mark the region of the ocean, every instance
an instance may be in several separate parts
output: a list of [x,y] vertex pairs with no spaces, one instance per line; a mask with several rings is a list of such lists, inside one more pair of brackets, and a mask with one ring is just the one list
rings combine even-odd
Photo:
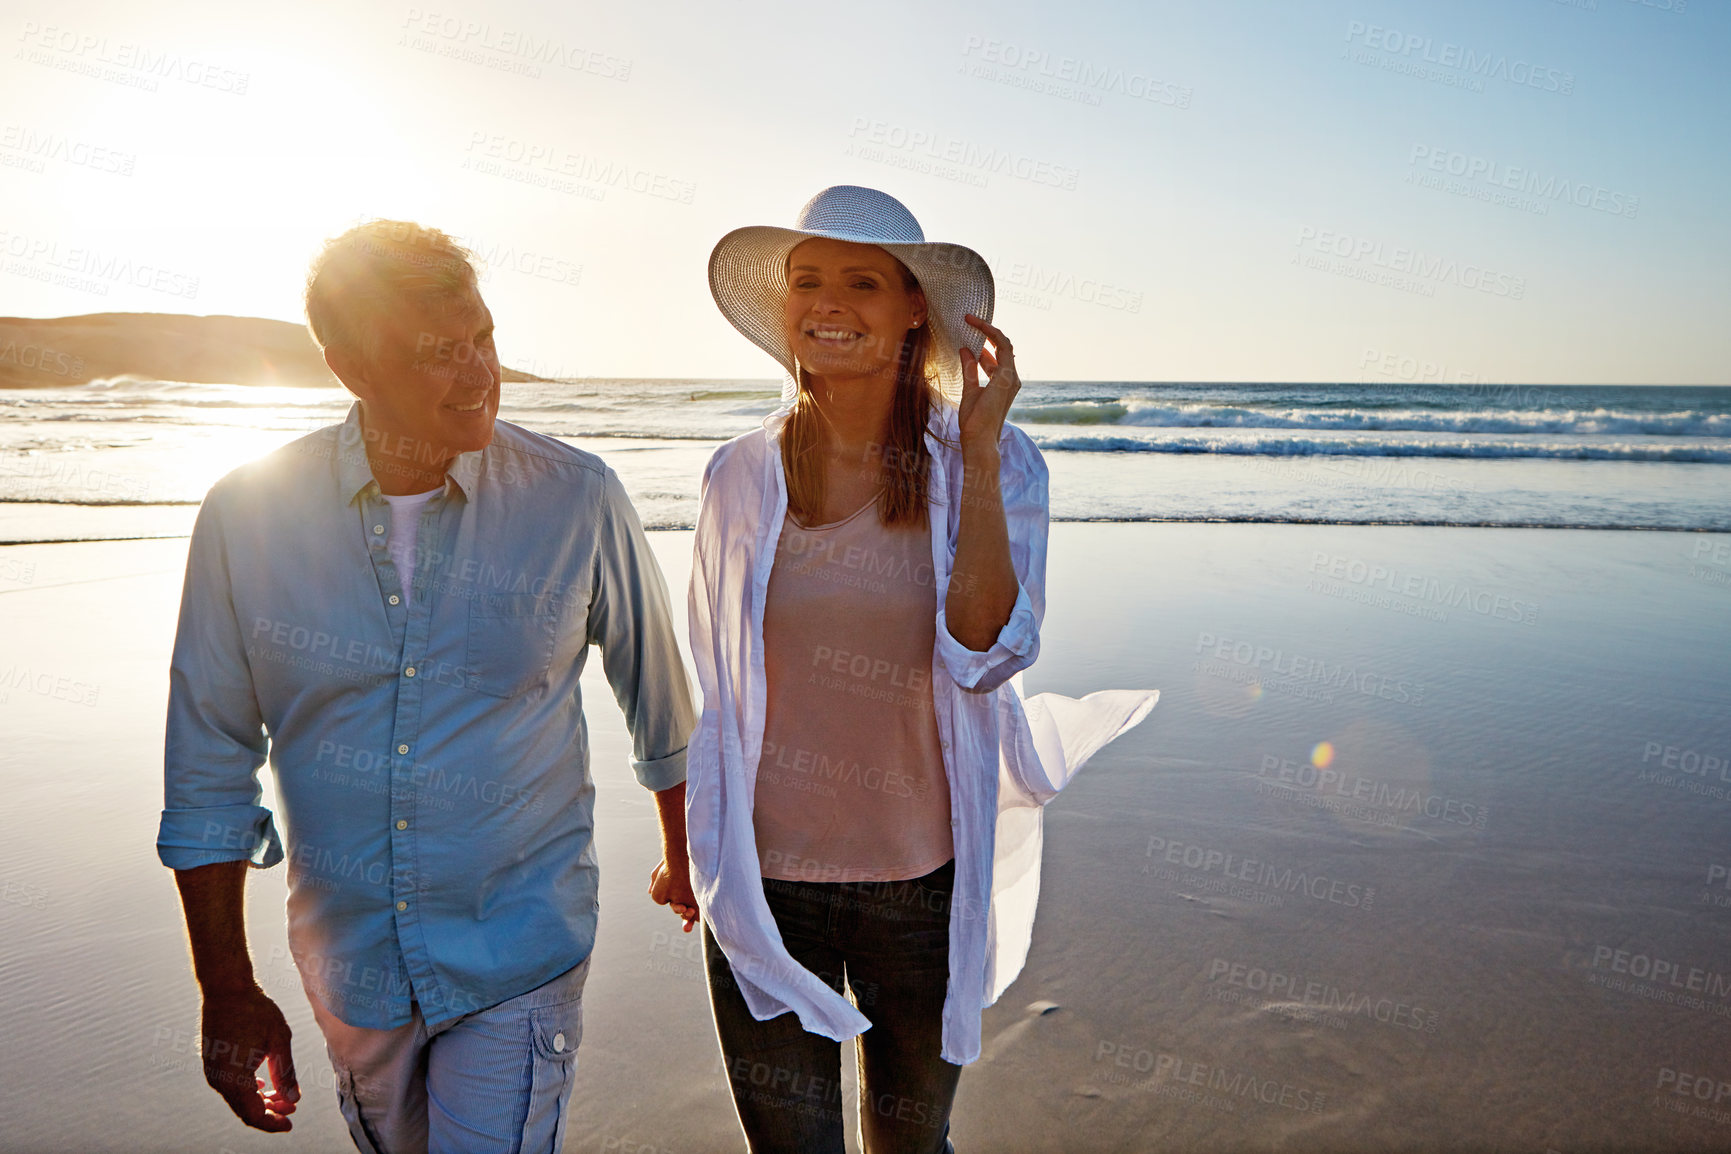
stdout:
[[[1025,384],[1011,417],[1043,449],[1052,473],[1052,512],[1055,520],[1296,522],[1698,530],[1731,530],[1731,387],[1036,382]],[[0,391],[0,541],[60,540],[185,534],[202,493],[223,473],[319,426],[340,421],[351,401],[343,390],[249,387],[120,378],[65,389]],[[684,528],[694,523],[702,465],[715,444],[756,427],[780,402],[775,381],[589,380],[506,384],[501,417],[599,453],[621,474],[649,528]]]
[[[1156,711],[1097,755],[1046,811],[1040,911],[1026,968],[982,1021],[984,1056],[961,1079],[956,1137],[971,1150],[1133,1154],[1152,1149],[1725,1151],[1731,1116],[1711,1095],[1731,1084],[1725,1041],[1731,1018],[1731,687],[1722,670],[1731,645],[1731,389],[1468,388],[1030,383],[1015,414],[1050,461],[1054,512],[1040,659],[1025,675],[1027,693],[1159,688]],[[155,857],[170,654],[195,502],[222,473],[346,412],[344,393],[129,381],[39,393],[0,392],[0,544],[0,561],[0,1022],[0,1112],[6,1149],[332,1151],[347,1143],[330,1070],[286,940],[284,869],[252,872],[247,926],[258,979],[292,1024],[305,1096],[290,1135],[250,1135],[203,1083],[197,1051],[199,1008],[174,887]],[[643,891],[661,843],[601,661],[584,672],[602,908],[566,1148],[707,1151],[738,1128],[715,1046],[701,951]],[[778,402],[774,382],[587,381],[506,385],[506,417],[604,454],[652,526],[689,525],[703,462],[717,441],[754,427]],[[690,579],[691,533],[648,535],[677,608]]]

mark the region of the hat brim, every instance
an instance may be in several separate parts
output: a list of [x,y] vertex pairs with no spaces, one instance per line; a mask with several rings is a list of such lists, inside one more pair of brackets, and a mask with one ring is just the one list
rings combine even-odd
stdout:
[[[783,401],[792,400],[797,390],[796,360],[784,337],[781,315],[788,290],[786,267],[788,255],[801,241],[829,234],[774,226],[747,226],[726,234],[712,252],[707,270],[711,292],[723,315],[741,334],[774,357],[788,374],[783,390]],[[989,322],[994,314],[995,288],[990,268],[979,254],[964,246],[942,242],[902,243],[835,238],[880,246],[910,268],[925,293],[933,339],[929,362],[936,370],[939,390],[952,401],[959,397],[962,384],[961,347],[980,353],[985,336],[963,319],[970,313]]]

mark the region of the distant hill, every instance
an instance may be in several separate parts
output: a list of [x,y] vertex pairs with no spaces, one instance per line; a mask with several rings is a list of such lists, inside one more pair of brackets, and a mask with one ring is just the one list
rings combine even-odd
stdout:
[[[265,318],[144,313],[108,313],[56,318],[0,318],[0,388],[42,388],[126,375],[144,378],[203,383],[319,387],[339,385],[325,365],[321,353],[305,326]],[[505,381],[530,381],[543,379],[508,368],[502,370]]]

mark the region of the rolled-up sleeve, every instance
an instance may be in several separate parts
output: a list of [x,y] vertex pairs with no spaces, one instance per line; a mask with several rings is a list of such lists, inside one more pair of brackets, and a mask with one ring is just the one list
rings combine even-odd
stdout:
[[268,743],[232,598],[218,490],[201,507],[191,541],[177,633],[171,663],[165,754],[165,800],[157,842],[159,860],[171,869],[188,869],[220,862],[246,860],[259,867],[271,867],[284,857],[271,811],[262,805],[258,772],[267,757]]
[[609,468],[599,518],[594,593],[590,606],[589,637],[600,649],[606,677],[623,712],[633,740],[633,771],[639,783],[648,789],[661,792],[686,780],[686,750],[696,722],[689,682],[679,651],[666,584],[634,509],[617,476]]
[[1000,440],[1000,490],[1005,510],[1012,564],[1017,580],[1017,596],[1009,617],[990,647],[981,652],[968,648],[950,634],[943,598],[938,599],[937,640],[940,657],[953,680],[965,691],[991,692],[1036,661],[1040,646],[1040,629],[1045,607],[1045,577],[1049,520],[1048,473],[1041,453],[1024,432],[1007,424]]

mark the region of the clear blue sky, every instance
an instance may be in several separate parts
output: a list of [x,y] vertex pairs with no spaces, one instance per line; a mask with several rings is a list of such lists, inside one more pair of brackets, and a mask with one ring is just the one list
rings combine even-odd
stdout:
[[934,237],[977,247],[999,276],[999,320],[1017,342],[1025,376],[1041,379],[1236,380],[1478,379],[1549,383],[1731,383],[1731,68],[1731,13],[1709,0],[1278,3],[1042,3],[935,0],[831,6],[734,0],[648,0],[627,4],[328,2],[264,6],[165,0],[148,5],[60,0],[11,10],[0,90],[0,313],[36,317],[111,310],[251,314],[297,320],[304,269],[321,239],[369,216],[411,217],[461,235],[492,260],[486,284],[506,361],[560,375],[772,377],[775,367],[724,324],[708,297],[703,267],[713,242],[738,224],[787,222],[811,193],[832,183],[868,183],[901,197]]

